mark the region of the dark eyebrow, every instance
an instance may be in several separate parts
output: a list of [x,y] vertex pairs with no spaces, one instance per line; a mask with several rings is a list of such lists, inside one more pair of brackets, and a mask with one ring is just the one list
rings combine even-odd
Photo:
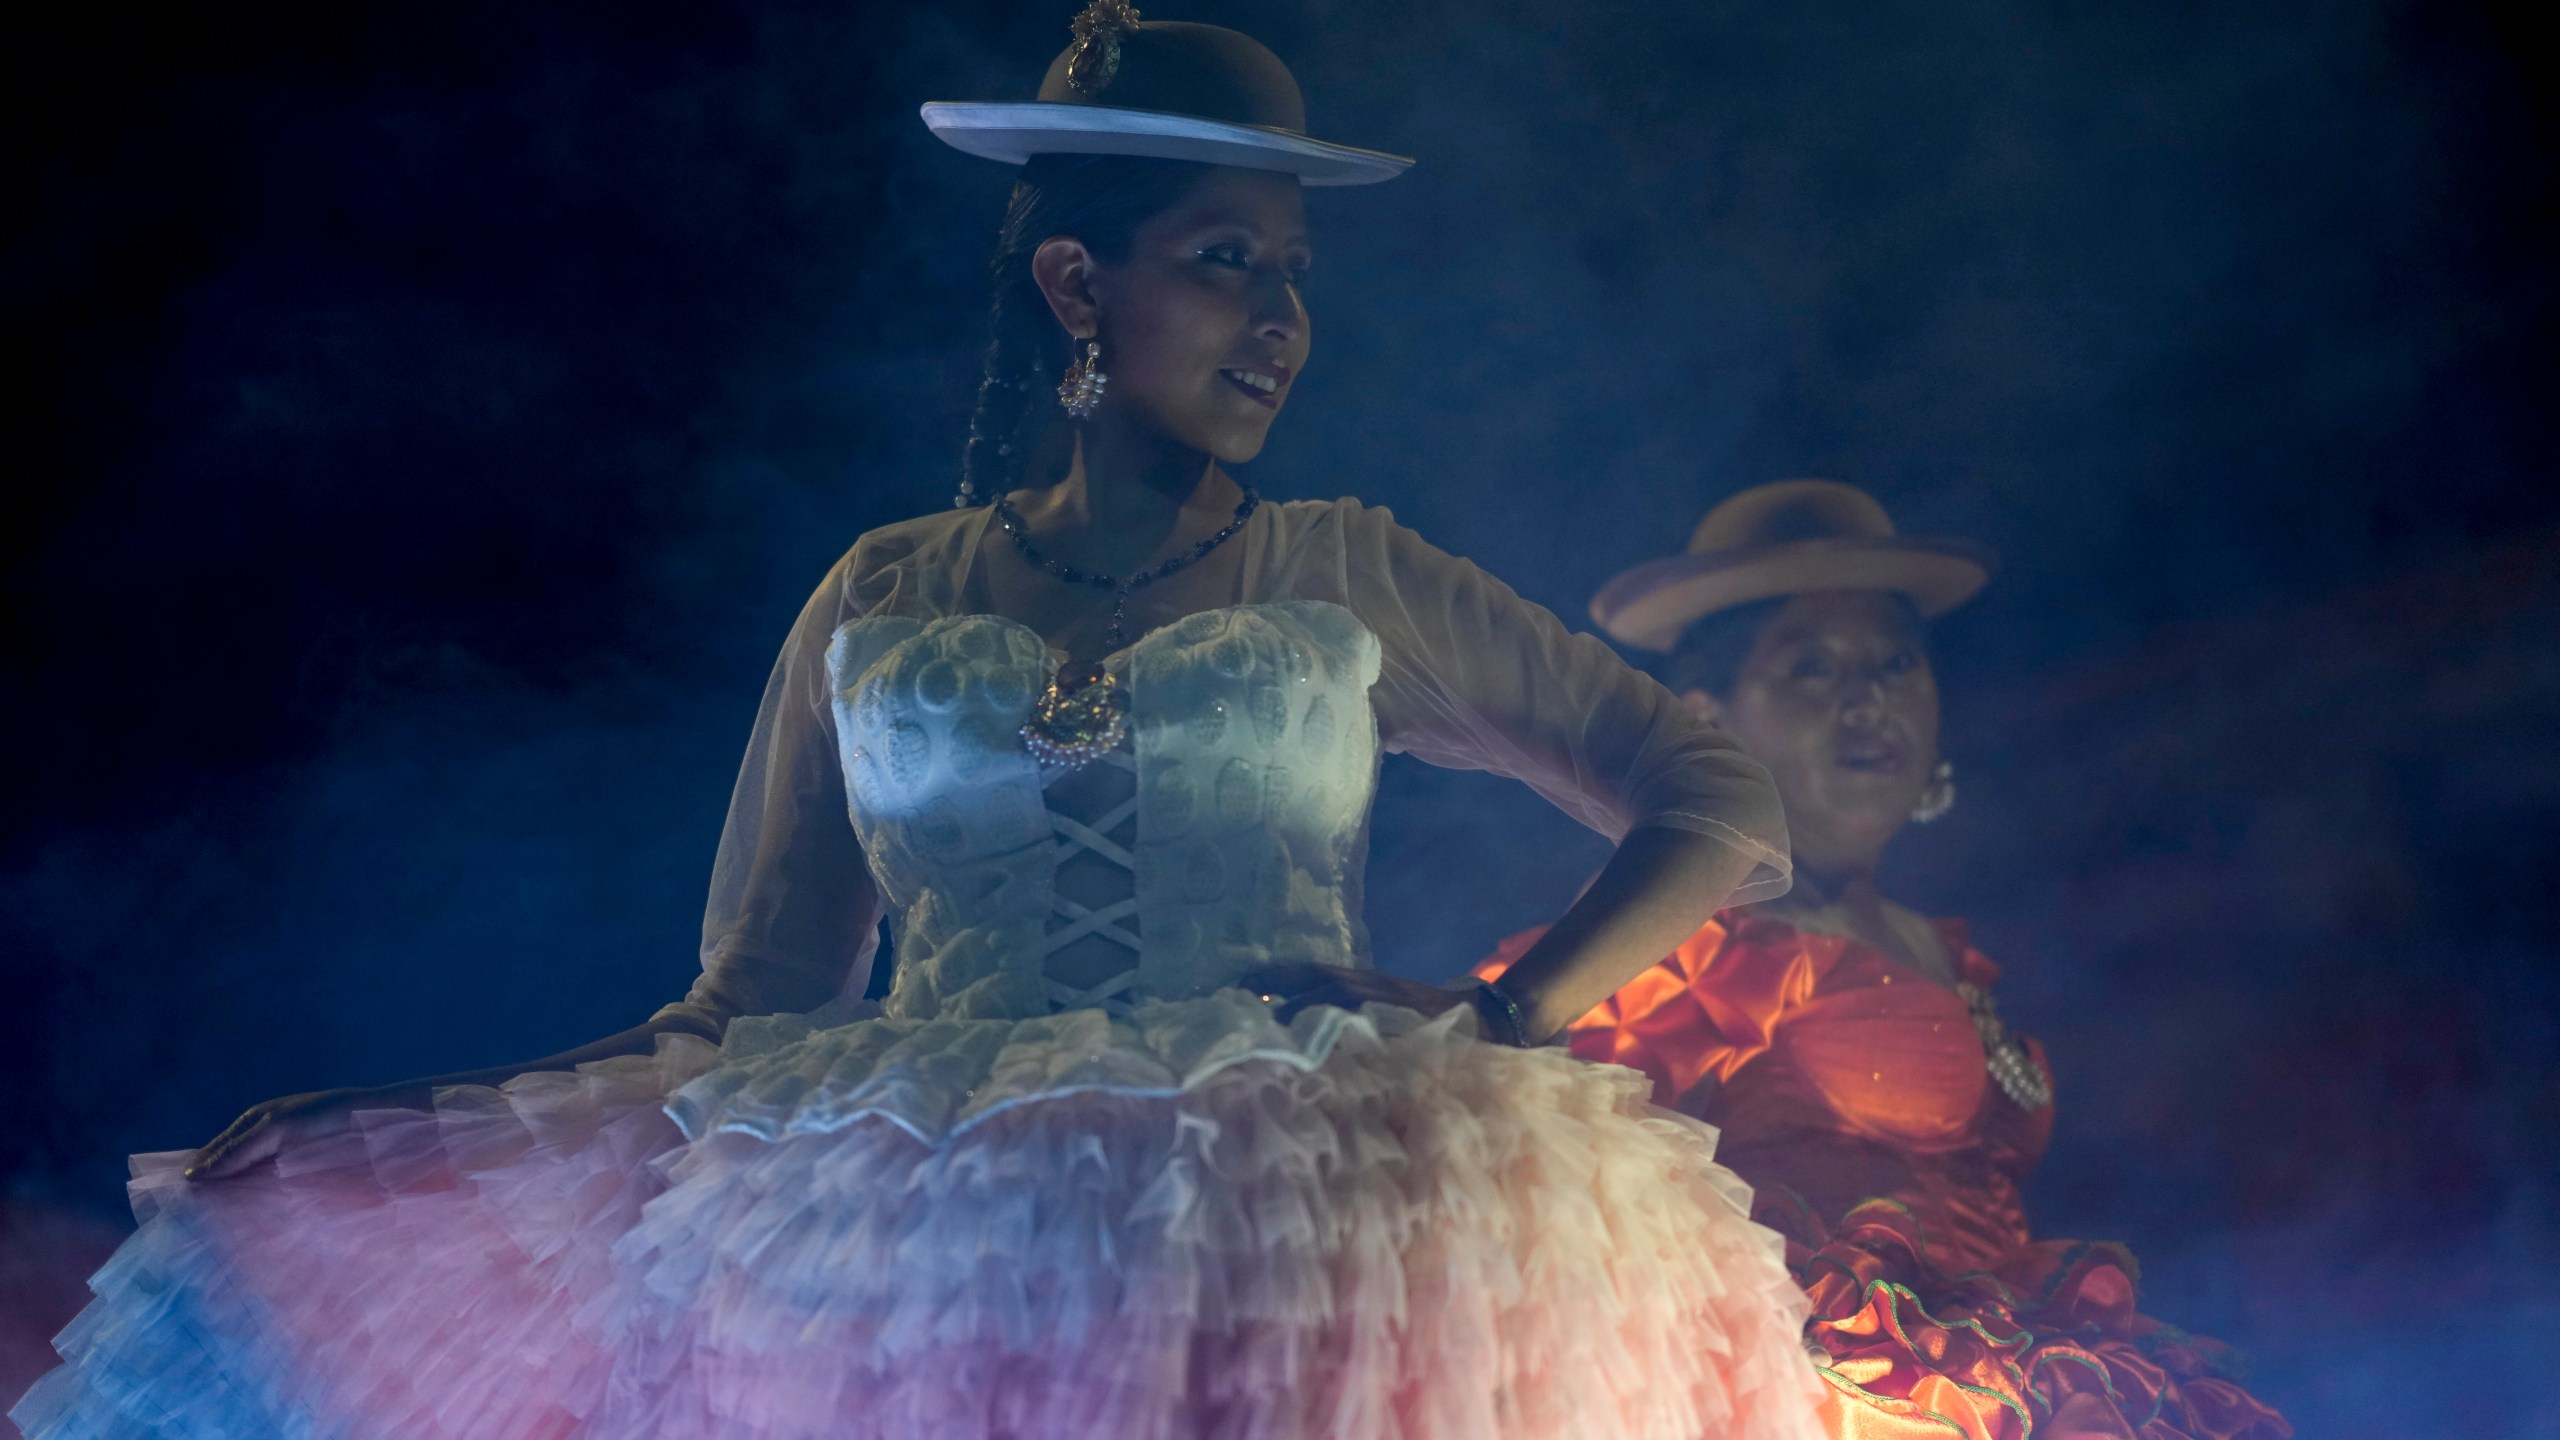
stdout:
[[1312,251],[1312,240],[1306,232],[1297,232],[1275,242],[1266,241],[1263,233],[1248,222],[1231,218],[1208,219],[1189,227],[1194,232],[1229,229],[1250,237],[1258,242],[1273,243],[1275,248],[1296,248]]
[[[1261,241],[1265,233],[1249,218],[1234,211],[1220,208],[1205,210],[1194,218],[1178,218],[1176,222],[1182,231],[1190,233],[1229,227]],[[1312,249],[1312,240],[1309,231],[1299,229],[1281,238],[1276,243],[1283,247],[1293,246]]]

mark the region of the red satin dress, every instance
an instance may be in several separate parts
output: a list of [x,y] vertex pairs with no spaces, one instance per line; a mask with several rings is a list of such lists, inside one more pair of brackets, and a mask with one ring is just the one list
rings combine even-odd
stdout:
[[[1825,1421],[1849,1440],[2059,1440],[2106,1436],[2151,1440],[2270,1440],[2293,1434],[2290,1425],[2231,1378],[2234,1352],[2137,1312],[2135,1259],[2120,1243],[2032,1239],[2019,1186],[2049,1141],[2053,1106],[2027,1112],[1990,1079],[1983,1042],[1962,997],[1856,938],[1804,931],[1772,913],[1730,910],[1575,1025],[1572,1052],[1644,1071],[1670,1107],[1711,1076],[1721,1083],[1694,1113],[1722,1130],[1718,1159],[1756,1187],[1755,1216],[1788,1238],[1788,1265],[1814,1302],[1806,1340],[1827,1352]],[[1987,990],[2000,971],[1969,944],[1960,920],[1934,925],[1963,979]],[[1542,931],[1509,939],[1477,971],[1499,975]],[[2025,1040],[2030,1058],[2051,1084],[2042,1047]]]

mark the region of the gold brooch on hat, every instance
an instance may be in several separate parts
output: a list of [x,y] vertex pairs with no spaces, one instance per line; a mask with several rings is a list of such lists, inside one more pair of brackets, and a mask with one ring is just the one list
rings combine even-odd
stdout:
[[1075,40],[1067,63],[1067,77],[1075,89],[1086,96],[1098,95],[1115,78],[1119,64],[1122,35],[1136,30],[1141,14],[1126,0],[1094,0],[1073,20],[1071,27]]

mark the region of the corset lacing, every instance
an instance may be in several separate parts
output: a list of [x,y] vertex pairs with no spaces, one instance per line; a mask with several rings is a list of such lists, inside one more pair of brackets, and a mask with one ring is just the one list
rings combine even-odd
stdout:
[[[1130,875],[1131,894],[1102,907],[1089,907],[1052,890],[1051,911],[1060,922],[1043,937],[1042,960],[1091,934],[1127,947],[1133,962],[1130,967],[1091,987],[1080,988],[1043,974],[1044,989],[1053,1010],[1099,1008],[1116,1015],[1126,1015],[1134,1005],[1124,994],[1141,976],[1136,961],[1142,943],[1139,935],[1122,923],[1137,913],[1134,858],[1126,846],[1109,838],[1109,833],[1129,821],[1139,806],[1135,790],[1089,824],[1049,808],[1050,825],[1058,838],[1054,859],[1061,868],[1082,851],[1114,864]],[[1090,763],[1115,767],[1135,777],[1136,762],[1126,747],[1104,753]]]

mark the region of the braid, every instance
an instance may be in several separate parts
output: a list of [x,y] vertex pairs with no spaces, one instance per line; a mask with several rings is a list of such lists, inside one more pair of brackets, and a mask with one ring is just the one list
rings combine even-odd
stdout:
[[1016,487],[1037,437],[1026,434],[1036,413],[1033,401],[1039,387],[1044,358],[1036,322],[1045,316],[1026,313],[1019,286],[1001,286],[990,307],[990,338],[985,355],[982,380],[964,451],[958,505],[982,504]]
[[1072,356],[1072,345],[1052,315],[1030,269],[1039,245],[1056,236],[1072,234],[1107,264],[1125,261],[1139,226],[1185,194],[1209,168],[1193,163],[1121,157],[1046,155],[1028,161],[1012,193],[990,265],[989,339],[963,457],[956,506],[987,504],[1030,476],[1044,480],[1073,436],[1061,414],[1038,403]]
[[1046,304],[1030,274],[1030,261],[1047,227],[1038,224],[1047,208],[1045,190],[1027,179],[1015,186],[989,267],[993,293],[989,311],[989,334],[980,389],[964,451],[958,506],[986,503],[1016,486],[1037,437],[1024,434],[1036,410],[1033,403],[1045,359]]

